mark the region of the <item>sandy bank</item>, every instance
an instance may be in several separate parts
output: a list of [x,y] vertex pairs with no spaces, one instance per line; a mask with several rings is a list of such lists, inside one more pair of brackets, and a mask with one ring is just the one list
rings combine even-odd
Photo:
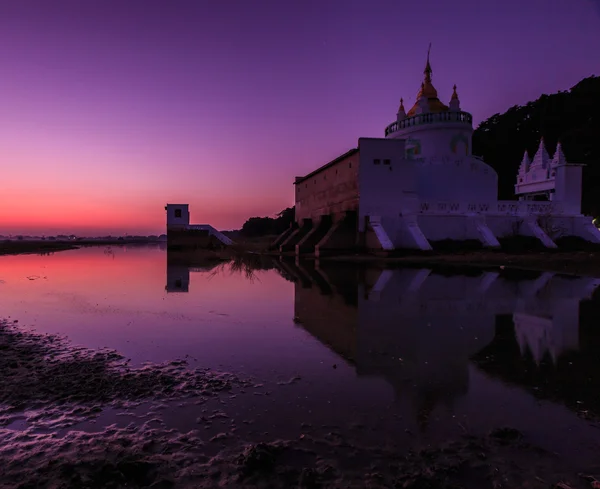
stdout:
[[[407,453],[394,444],[365,442],[362,426],[330,427],[308,426],[298,437],[279,438],[276,433],[263,442],[251,439],[242,419],[233,411],[226,414],[230,390],[248,383],[230,374],[192,368],[183,361],[133,368],[117,352],[76,347],[63,338],[23,330],[15,321],[2,321],[0,325],[0,488],[54,488],[58,487],[115,488],[210,488],[215,487],[282,488],[448,488],[476,489],[499,487],[542,489],[564,482],[572,489],[591,487],[591,477],[599,475],[600,467],[570,467],[559,457],[532,444],[523,433],[502,426],[483,436],[464,435],[437,446],[426,446]],[[196,419],[198,428],[183,432],[168,427],[153,407],[136,423],[122,427],[111,425],[92,433],[74,430],[59,434],[61,427],[80,418],[94,417],[107,406],[148,400],[155,401],[188,399],[195,404],[199,396],[210,396],[218,402],[219,412]],[[8,427],[16,416],[28,418],[29,426],[21,430]],[[205,425],[216,422],[222,431],[216,435],[207,433]],[[240,389],[237,397],[253,394]]]

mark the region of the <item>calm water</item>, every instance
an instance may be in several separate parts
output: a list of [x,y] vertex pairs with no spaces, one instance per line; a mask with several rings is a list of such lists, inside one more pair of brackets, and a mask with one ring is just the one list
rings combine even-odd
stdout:
[[[229,408],[238,416],[254,421],[247,437],[264,440],[298,436],[307,426],[336,427],[361,426],[365,439],[404,449],[446,439],[466,432],[478,434],[499,426],[516,427],[537,443],[583,466],[595,458],[600,442],[594,414],[600,412],[600,301],[593,299],[600,280],[535,273],[525,276],[507,272],[449,276],[422,269],[387,270],[281,262],[266,263],[250,277],[227,266],[196,266],[170,256],[158,247],[80,249],[46,256],[29,255],[0,257],[0,317],[17,318],[21,327],[65,335],[76,345],[114,348],[137,364],[190,357],[194,365],[224,370],[255,378],[258,385],[251,394],[232,399]],[[183,431],[193,428],[199,408],[180,404],[162,413],[167,426]],[[116,420],[107,412],[94,429]]]

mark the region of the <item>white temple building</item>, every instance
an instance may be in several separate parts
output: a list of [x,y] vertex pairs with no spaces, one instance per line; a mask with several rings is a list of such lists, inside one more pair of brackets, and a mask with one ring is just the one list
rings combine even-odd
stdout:
[[533,236],[550,249],[556,247],[555,239],[574,235],[600,244],[600,233],[591,218],[581,214],[582,165],[568,162],[559,143],[551,158],[542,139],[539,149],[531,160],[526,153],[516,178],[515,189],[519,200],[498,200],[498,176],[494,169],[472,153],[472,115],[462,109],[456,85],[449,97],[448,106],[441,101],[433,84],[433,73],[428,54],[423,80],[412,107],[407,111],[401,98],[395,121],[385,127],[385,138],[359,138],[357,146],[307,175],[294,179],[296,224],[278,238],[274,244],[281,252],[310,253],[317,255],[346,248],[395,250],[399,248],[432,249],[432,242],[444,240],[479,240],[485,247],[500,247],[499,238],[515,236]]

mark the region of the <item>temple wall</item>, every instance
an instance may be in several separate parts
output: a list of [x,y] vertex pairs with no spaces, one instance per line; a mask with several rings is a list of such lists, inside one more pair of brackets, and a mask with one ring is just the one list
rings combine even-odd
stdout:
[[358,152],[304,180],[295,184],[295,210],[296,222],[300,223],[304,219],[315,219],[323,215],[334,215],[334,220],[346,211],[357,210],[359,197],[358,187],[359,155]]
[[455,158],[463,158],[471,155],[471,143],[473,130],[471,126],[467,124],[462,124],[454,122],[442,123],[436,122],[435,127],[425,124],[421,124],[406,128],[396,132],[389,137],[392,139],[407,139],[407,150],[414,158],[447,156]]
[[433,241],[446,240],[444,239],[462,240],[469,239],[468,232],[467,219],[465,216],[455,215],[420,215],[418,218],[418,223],[421,230],[428,240]]
[[416,163],[405,159],[405,142],[400,140],[377,138],[359,138],[360,158],[359,181],[360,204],[359,213],[359,232],[365,232],[366,220],[368,216],[397,217],[402,210],[416,212],[418,208],[415,179],[416,175]]
[[428,200],[470,202],[486,202],[497,199],[498,178],[496,172],[481,160],[472,157],[468,158],[453,158],[426,159],[419,164],[417,174],[417,192],[421,200]]
[[[546,214],[530,215],[530,217],[536,220],[541,229],[553,240],[566,236],[577,236],[582,234],[579,227],[580,221],[591,222],[591,218],[554,215]],[[532,236],[532,233],[525,224],[525,220],[528,216],[524,215],[505,216],[499,215],[489,215],[485,217],[487,225],[498,238],[505,238],[517,236]]]

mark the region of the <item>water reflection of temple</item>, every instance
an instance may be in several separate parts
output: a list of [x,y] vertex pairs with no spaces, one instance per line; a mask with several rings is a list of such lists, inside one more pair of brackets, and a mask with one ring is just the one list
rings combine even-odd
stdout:
[[[228,259],[217,259],[206,255],[205,253],[192,250],[182,251],[168,250],[166,254],[166,284],[165,289],[168,293],[189,292],[190,272],[197,272],[204,273],[209,272],[217,274],[223,271],[242,274],[248,279],[252,279],[255,272],[259,270],[270,270],[276,267],[272,258],[256,254],[247,254],[233,255]],[[280,274],[287,280],[293,281],[294,277],[289,276],[285,271],[278,267]]]
[[423,269],[369,270],[335,267],[325,268],[279,261],[280,268],[296,278],[295,297],[296,322],[318,339],[355,366],[358,375],[382,377],[393,387],[398,397],[410,398],[419,419],[425,420],[429,412],[438,405],[452,406],[453,402],[468,392],[470,359],[482,353],[496,341],[502,318],[508,318],[513,326],[513,337],[521,355],[528,354],[538,363],[544,358],[558,359],[561,355],[580,349],[579,314],[581,300],[591,295],[600,280],[588,278],[571,278],[550,273],[538,273],[516,279],[507,272],[485,272],[475,275],[444,275]]

